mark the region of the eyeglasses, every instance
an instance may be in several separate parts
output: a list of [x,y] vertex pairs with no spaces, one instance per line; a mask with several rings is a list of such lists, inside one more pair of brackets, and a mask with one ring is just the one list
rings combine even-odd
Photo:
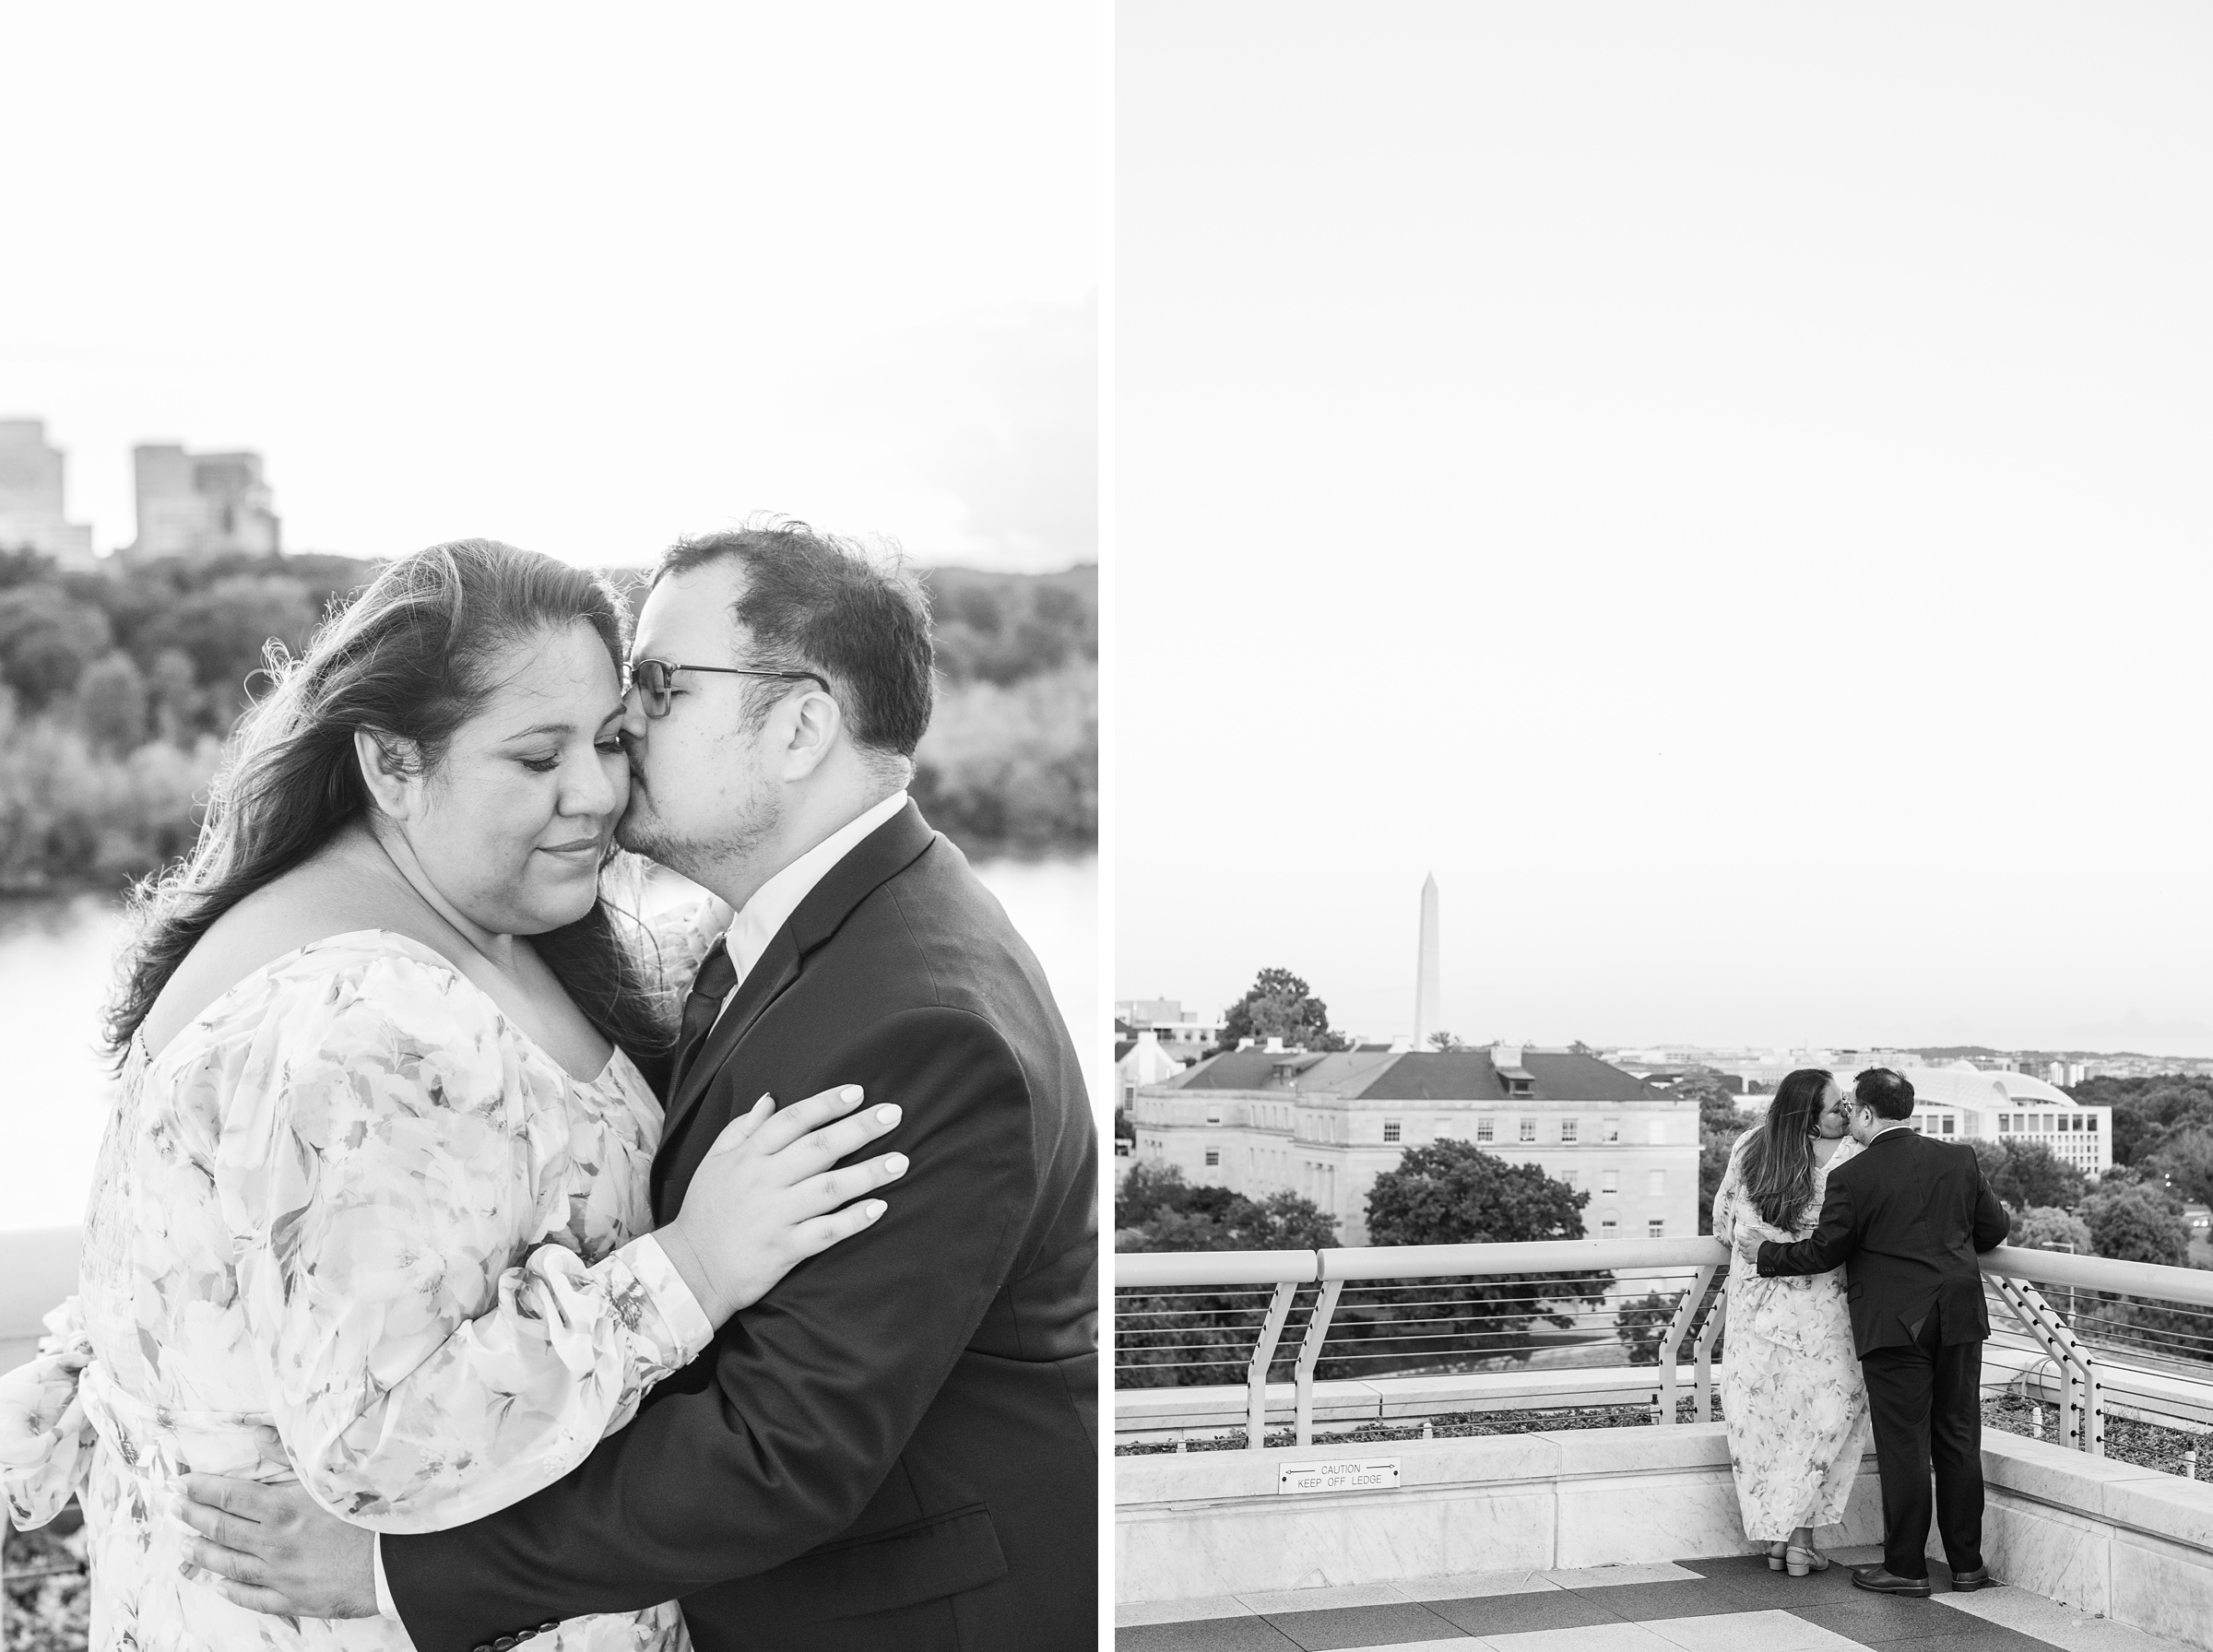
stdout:
[[675,677],[678,672],[697,672],[744,676],[771,679],[812,681],[827,694],[831,688],[825,678],[812,672],[786,672],[671,663],[647,657],[631,662],[626,666],[624,692],[636,689],[646,716],[657,719],[666,716],[671,708]]

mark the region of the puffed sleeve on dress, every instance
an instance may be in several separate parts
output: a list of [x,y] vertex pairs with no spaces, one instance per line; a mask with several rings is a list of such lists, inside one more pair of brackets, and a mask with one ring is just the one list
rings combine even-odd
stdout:
[[73,1296],[44,1316],[45,1332],[34,1360],[0,1376],[0,1493],[18,1529],[31,1529],[49,1523],[80,1488],[97,1438],[78,1396],[79,1375],[93,1356],[77,1297]]
[[646,1389],[698,1354],[714,1331],[650,1237],[633,1242],[591,1267],[562,1244],[529,1239],[560,1229],[560,1214],[540,1212],[533,1171],[543,1144],[566,1128],[559,1081],[475,987],[441,962],[382,950],[321,971],[295,965],[255,1036],[238,1049],[215,1146],[217,1193],[238,1249],[236,1283],[284,1444],[303,1483],[319,1503],[353,1522],[400,1532],[456,1526],[511,1504],[559,1478],[632,1416]]

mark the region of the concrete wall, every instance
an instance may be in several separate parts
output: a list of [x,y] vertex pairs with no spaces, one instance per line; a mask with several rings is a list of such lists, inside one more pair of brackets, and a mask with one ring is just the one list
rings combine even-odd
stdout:
[[[1117,1457],[1117,1601],[1131,1603],[1510,1570],[1544,1570],[1695,1558],[1746,1551],[1722,1424]],[[2003,1434],[1985,1433],[1985,1562],[2006,1584],[2199,1647],[2213,1649],[2213,1487]],[[1400,1485],[1372,1492],[1282,1495],[1284,1465],[1356,1457],[1399,1458]],[[1842,1524],[1817,1534],[1826,1548],[1880,1541],[1879,1484],[1872,1454],[1864,1457]]]

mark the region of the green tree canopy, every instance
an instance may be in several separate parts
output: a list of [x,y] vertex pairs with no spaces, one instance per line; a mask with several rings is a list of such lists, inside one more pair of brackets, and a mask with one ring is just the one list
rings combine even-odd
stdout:
[[1450,1139],[1405,1150],[1398,1167],[1378,1175],[1367,1199],[1369,1243],[1381,1245],[1535,1242],[1583,1238],[1581,1211],[1591,1196],[1548,1176],[1537,1164],[1512,1165],[1471,1142]]
[[125,652],[112,651],[88,667],[79,681],[77,692],[79,717],[86,737],[98,749],[113,752],[128,752],[145,740],[148,731],[149,705],[148,685],[136,665]]
[[1234,1050],[1242,1039],[1281,1037],[1286,1046],[1301,1046],[1309,1050],[1334,1051],[1347,1047],[1348,1041],[1330,1030],[1326,1003],[1313,996],[1306,981],[1285,969],[1266,968],[1260,971],[1254,985],[1226,1014],[1219,1048]]
[[1970,1143],[1982,1163],[1986,1185],[2010,1210],[2021,1210],[2030,1207],[2073,1207],[2083,1198],[2086,1185],[2084,1175],[2040,1142],[2018,1141],[2008,1144],[1979,1139]]
[[248,679],[263,667],[266,645],[275,639],[295,654],[303,649],[317,620],[306,588],[299,580],[278,574],[239,574],[189,594],[139,629],[135,651],[150,662],[165,650],[177,649],[192,660],[198,683],[213,690],[220,714],[230,715],[246,703]]
[[[1529,1357],[1528,1328],[1540,1320],[1565,1330],[1576,1324],[1570,1303],[1602,1304],[1612,1282],[1611,1274],[1596,1271],[1585,1276],[1511,1275],[1384,1281],[1348,1292],[1338,1314],[1340,1357],[1324,1363],[1333,1375],[1375,1375],[1473,1354],[1497,1354],[1517,1361]],[[1537,1164],[1512,1165],[1470,1142],[1449,1139],[1404,1150],[1398,1167],[1376,1177],[1366,1204],[1370,1245],[1381,1245],[1520,1243],[1580,1239],[1587,1194],[1547,1176]]]
[[23,583],[0,590],[0,677],[15,692],[25,710],[35,711],[73,690],[85,669],[110,648],[112,631],[101,610],[77,601],[53,585]]
[[2030,1206],[2015,1212],[2007,1243],[2025,1247],[2065,1251],[2080,1255],[2097,1254],[2088,1224],[2070,1211],[2052,1207]]
[[2213,1126],[2193,1124],[2169,1131],[2144,1162],[2147,1169],[2159,1176],[2184,1199],[2213,1205]]
[[2102,1186],[2083,1201],[2079,1213],[2086,1223],[2098,1256],[2180,1267],[2187,1264],[2188,1236],[2179,1213],[2172,1202],[2159,1191],[2144,1184],[2127,1184],[2109,1189]]
[[1338,1245],[1336,1220],[1304,1198],[1283,1189],[1257,1200],[1222,1186],[1189,1184],[1179,1169],[1140,1160],[1131,1165],[1118,1188],[1116,1205],[1117,1249],[1136,1252],[1320,1248]]

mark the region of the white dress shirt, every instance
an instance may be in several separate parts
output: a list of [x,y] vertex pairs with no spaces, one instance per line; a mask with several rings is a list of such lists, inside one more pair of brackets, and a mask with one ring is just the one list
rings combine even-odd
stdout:
[[[906,807],[909,795],[903,789],[877,803],[798,857],[765,881],[740,910],[723,938],[736,971],[736,983],[723,1001],[725,1009],[774,938],[811,891],[855,846]],[[714,1333],[699,1305],[649,1233],[624,1246],[642,1275],[658,1288],[653,1292],[665,1312],[692,1337],[693,1328],[705,1327],[702,1346]],[[373,1541],[373,1564],[377,1608],[382,1617],[399,1620],[382,1563],[381,1534]]]

